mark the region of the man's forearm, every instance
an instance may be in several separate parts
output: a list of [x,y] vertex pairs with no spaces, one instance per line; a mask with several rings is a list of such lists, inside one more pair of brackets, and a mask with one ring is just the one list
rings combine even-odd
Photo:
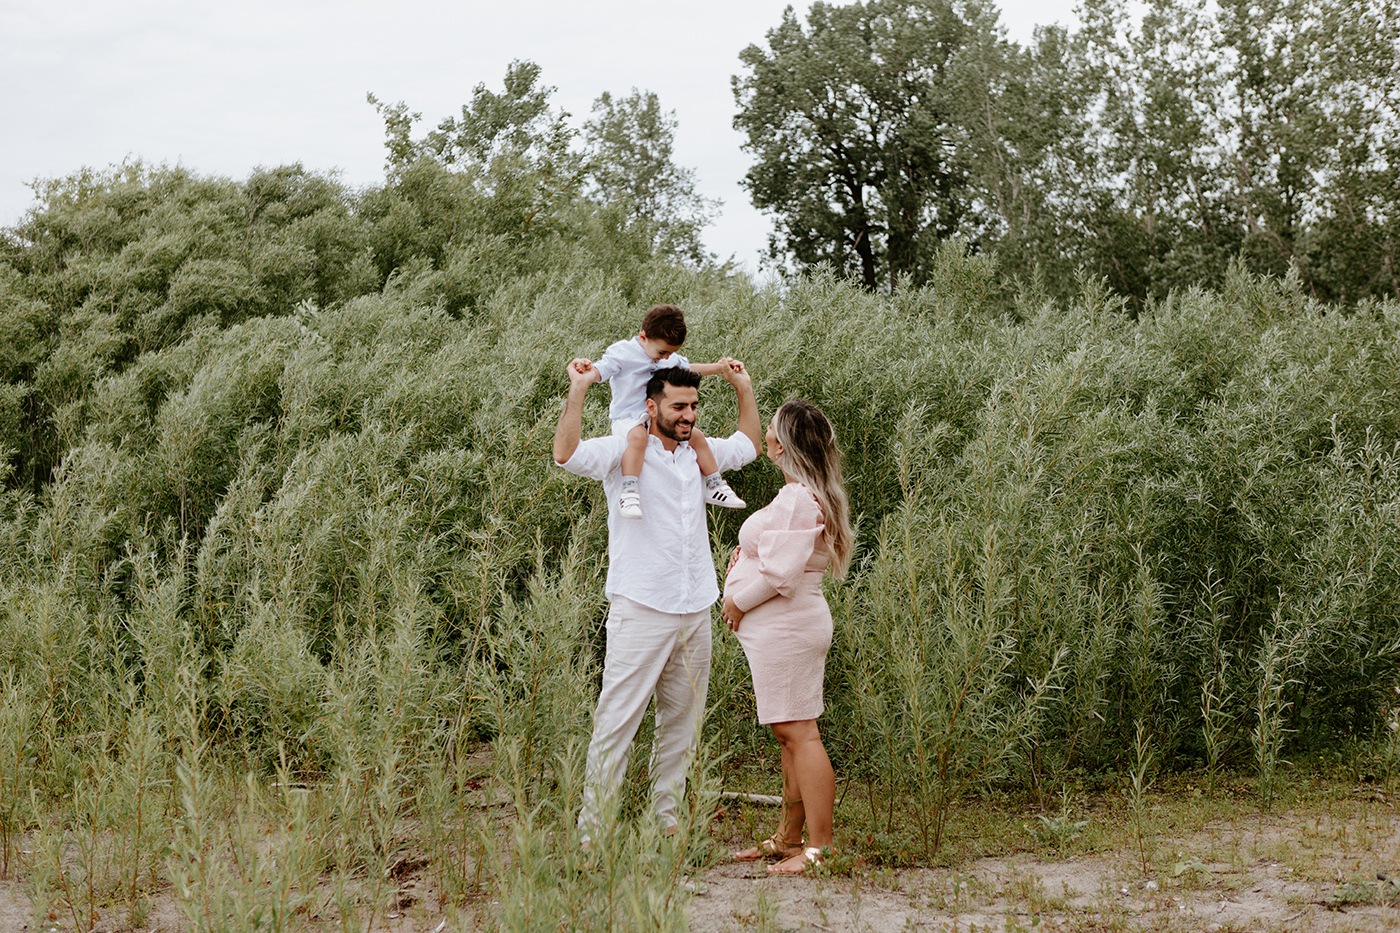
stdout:
[[757,454],[761,454],[763,449],[762,438],[763,432],[751,379],[745,379],[734,384],[737,397],[738,417],[738,430],[750,438]]
[[556,463],[566,463],[577,449],[581,439],[581,426],[583,402],[587,392],[588,384],[577,381],[571,381],[569,392],[557,425],[553,443],[553,456]]

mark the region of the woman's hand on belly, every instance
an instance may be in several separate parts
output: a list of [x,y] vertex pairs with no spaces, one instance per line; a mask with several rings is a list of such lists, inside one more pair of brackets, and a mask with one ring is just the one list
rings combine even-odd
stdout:
[[[723,600],[721,614],[731,632],[736,632],[745,614],[744,610],[738,608],[732,595],[726,594]],[[737,547],[735,554],[737,559]],[[733,562],[731,559],[731,568]]]

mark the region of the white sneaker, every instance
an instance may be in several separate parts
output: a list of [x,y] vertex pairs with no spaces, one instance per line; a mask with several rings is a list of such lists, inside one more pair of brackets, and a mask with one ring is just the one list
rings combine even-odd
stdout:
[[737,496],[727,483],[722,480],[712,486],[706,487],[704,499],[706,503],[726,508],[740,509],[746,507],[746,502]]
[[634,491],[623,491],[619,497],[619,511],[622,517],[630,519],[641,519],[643,514],[638,493]]

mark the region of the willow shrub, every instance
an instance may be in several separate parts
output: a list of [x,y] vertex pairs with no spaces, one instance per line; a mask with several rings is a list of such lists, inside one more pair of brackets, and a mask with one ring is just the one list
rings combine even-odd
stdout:
[[[1400,311],[1390,305],[1343,314],[1311,304],[1294,283],[1232,276],[1224,293],[1182,292],[1132,318],[1092,280],[1068,307],[1001,290],[988,260],[944,250],[932,286],[879,297],[822,275],[764,289],[712,273],[633,263],[620,281],[566,244],[529,273],[495,279],[487,269],[402,270],[378,293],[218,326],[208,318],[62,403],[63,461],[38,495],[16,489],[0,499],[0,753],[0,871],[14,871],[21,835],[38,832],[53,859],[31,862],[36,898],[84,922],[114,908],[138,915],[163,878],[173,880],[193,925],[210,925],[241,903],[247,923],[281,924],[300,904],[248,846],[274,820],[287,863],[327,869],[341,917],[363,926],[383,908],[410,849],[422,844],[450,904],[487,888],[550,915],[584,909],[596,926],[673,911],[677,876],[705,857],[703,808],[724,782],[775,783],[776,748],[755,723],[743,652],[717,626],[707,746],[682,841],[662,843],[645,827],[643,793],[625,795],[605,878],[555,869],[577,863],[572,826],[602,643],[605,506],[600,489],[549,464],[550,439],[565,389],[564,362],[634,331],[644,306],[668,299],[687,307],[693,360],[731,354],[749,363],[765,417],[788,396],[806,396],[828,410],[842,438],[860,543],[849,580],[829,587],[836,620],[823,729],[840,775],[880,831],[904,835],[930,856],[943,844],[955,801],[994,785],[1056,793],[1074,778],[1193,766],[1252,769],[1267,800],[1292,754],[1374,739],[1394,707],[1400,429],[1394,390]],[[730,478],[751,503],[768,501],[782,477],[762,462]],[[713,432],[734,424],[733,393],[707,380],[702,425]],[[733,545],[742,514],[711,513],[717,568]],[[605,388],[585,405],[585,433],[607,431]],[[443,289],[471,289],[471,305],[448,313]],[[90,791],[96,779],[119,791],[99,801]]]

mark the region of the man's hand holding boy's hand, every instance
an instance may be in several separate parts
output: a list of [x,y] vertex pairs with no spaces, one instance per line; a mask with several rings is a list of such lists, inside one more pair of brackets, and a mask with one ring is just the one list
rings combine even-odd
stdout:
[[732,385],[737,387],[743,384],[751,384],[751,378],[744,364],[740,361],[727,357],[719,361],[726,366],[720,374]]
[[601,377],[600,373],[588,358],[575,358],[566,367],[571,383],[580,382],[587,384],[600,381]]

